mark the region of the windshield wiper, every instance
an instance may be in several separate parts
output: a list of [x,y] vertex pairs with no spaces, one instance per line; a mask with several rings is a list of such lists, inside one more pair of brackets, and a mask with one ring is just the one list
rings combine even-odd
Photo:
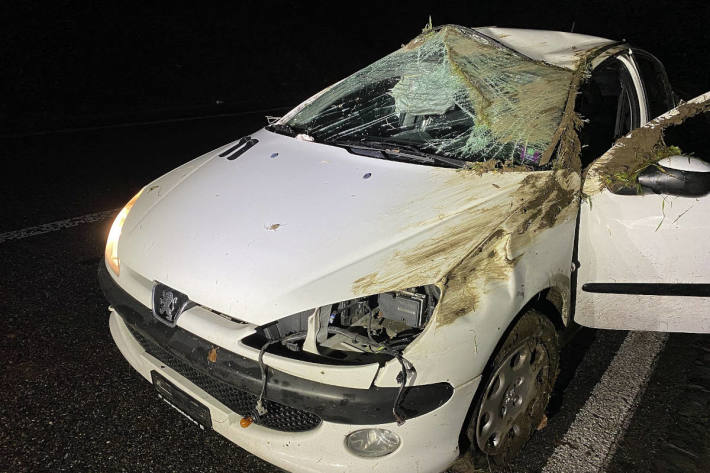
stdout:
[[295,137],[300,131],[291,126],[284,123],[273,123],[265,127],[266,130],[276,133],[281,134],[292,137]]
[[[425,163],[436,163],[461,168],[465,164],[462,160],[446,157],[431,153],[425,152],[414,146],[386,140],[348,140],[336,139],[325,142],[325,144],[332,144],[338,146],[345,146],[352,150],[355,149],[372,150],[380,152],[391,158],[399,157]],[[367,154],[368,156],[377,157],[371,154]]]

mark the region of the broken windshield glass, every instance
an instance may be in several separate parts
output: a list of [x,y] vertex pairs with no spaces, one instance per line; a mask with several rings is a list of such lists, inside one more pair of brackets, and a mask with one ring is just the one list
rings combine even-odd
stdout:
[[287,116],[282,123],[313,137],[317,142],[332,143],[360,141],[397,143],[441,156],[469,161],[497,160],[503,162],[536,166],[544,152],[551,144],[553,136],[561,121],[573,75],[571,71],[531,60],[483,35],[472,30],[455,26],[446,26],[425,32],[398,50],[359,71],[323,92]]

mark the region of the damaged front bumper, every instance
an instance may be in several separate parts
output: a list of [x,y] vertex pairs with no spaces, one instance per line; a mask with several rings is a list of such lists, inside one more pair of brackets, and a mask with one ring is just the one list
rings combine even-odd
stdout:
[[[259,416],[254,407],[261,387],[259,366],[256,360],[226,350],[179,327],[171,328],[154,320],[151,310],[123,290],[106,271],[102,261],[98,274],[101,287],[112,305],[110,325],[112,335],[122,354],[141,375],[151,381],[153,371],[159,374],[210,410],[214,430],[256,455],[290,471],[416,471],[441,471],[454,460],[458,451],[458,436],[462,423],[461,412],[465,412],[478,384],[478,378],[455,389],[447,383],[408,387],[399,408],[409,416],[405,425],[397,426],[392,413],[392,403],[398,388],[370,386],[368,390],[315,382],[270,367],[266,395],[267,414]],[[370,428],[385,428],[397,433],[403,442],[398,449],[385,457],[367,458],[356,456],[346,448],[345,437],[357,429]],[[247,428],[240,427],[240,420],[251,416],[255,422]],[[210,351],[217,349],[218,356],[210,358]]]

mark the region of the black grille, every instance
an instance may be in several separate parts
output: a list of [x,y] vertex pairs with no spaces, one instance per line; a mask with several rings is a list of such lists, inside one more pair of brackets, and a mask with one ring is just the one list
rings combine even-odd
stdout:
[[290,432],[301,432],[311,430],[320,425],[321,420],[318,416],[302,410],[296,409],[268,400],[263,400],[268,412],[264,416],[259,416],[255,408],[257,396],[234,387],[220,380],[193,367],[142,335],[129,326],[129,330],[146,351],[205,391],[235,412],[245,417],[250,415],[257,424],[276,430]]

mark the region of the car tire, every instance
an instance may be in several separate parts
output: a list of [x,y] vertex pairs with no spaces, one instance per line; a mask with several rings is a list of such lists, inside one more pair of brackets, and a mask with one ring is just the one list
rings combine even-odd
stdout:
[[548,402],[558,373],[559,361],[559,346],[557,330],[551,320],[538,310],[530,309],[523,314],[507,335],[486,368],[466,433],[471,445],[471,459],[476,466],[504,465],[519,453],[543,420]]

